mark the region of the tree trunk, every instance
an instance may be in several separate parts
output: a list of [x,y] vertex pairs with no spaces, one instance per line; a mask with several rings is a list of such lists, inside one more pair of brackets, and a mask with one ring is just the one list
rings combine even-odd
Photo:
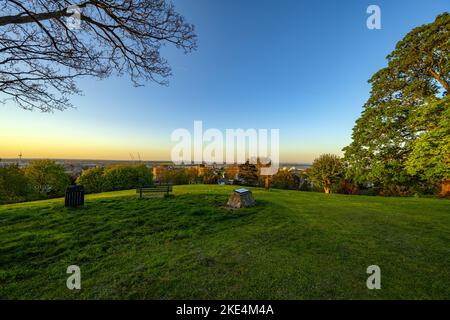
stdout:
[[269,176],[266,176],[265,179],[265,189],[268,190],[269,190],[270,183],[269,183],[270,181]]
[[450,196],[450,179],[446,179],[448,180],[443,181],[441,185],[441,191],[440,196],[445,197],[446,197]]

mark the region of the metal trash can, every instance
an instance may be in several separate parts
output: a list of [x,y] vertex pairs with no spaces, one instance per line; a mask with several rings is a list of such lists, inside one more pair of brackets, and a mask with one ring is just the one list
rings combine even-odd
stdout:
[[74,207],[83,206],[84,204],[84,186],[72,185],[67,187],[65,195],[65,207]]

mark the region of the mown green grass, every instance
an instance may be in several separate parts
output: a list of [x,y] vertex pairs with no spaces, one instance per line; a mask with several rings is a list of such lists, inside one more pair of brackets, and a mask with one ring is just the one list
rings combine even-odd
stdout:
[[[83,209],[65,209],[61,199],[0,206],[0,298],[20,299],[241,299],[448,299],[450,295],[450,206],[449,200],[408,198],[393,198],[335,195],[294,191],[253,189],[257,207],[233,211],[224,207],[232,186],[175,186],[173,198],[137,199],[134,191],[115,192],[89,196]],[[67,267],[74,264],[81,267],[82,290],[69,291],[66,287]],[[368,290],[366,286],[366,268],[373,263],[381,267],[381,290]]]

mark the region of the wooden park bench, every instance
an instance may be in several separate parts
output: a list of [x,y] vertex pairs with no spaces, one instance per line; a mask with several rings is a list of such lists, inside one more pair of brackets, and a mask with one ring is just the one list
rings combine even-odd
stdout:
[[136,192],[140,195],[140,199],[141,197],[142,199],[145,194],[162,194],[169,195],[170,192],[172,192],[172,184],[155,184],[157,185],[137,187]]

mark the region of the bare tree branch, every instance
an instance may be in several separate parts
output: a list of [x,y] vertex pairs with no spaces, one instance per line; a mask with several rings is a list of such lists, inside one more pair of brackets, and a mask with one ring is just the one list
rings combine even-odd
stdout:
[[[160,54],[161,45],[171,44],[187,53],[196,49],[196,37],[193,26],[185,21],[184,17],[177,13],[169,0],[80,0],[73,3],[66,0],[0,0],[0,6],[3,16],[0,16],[0,97],[0,101],[13,100],[19,107],[30,110],[37,109],[43,111],[62,110],[72,106],[69,101],[69,95],[81,93],[75,82],[75,78],[87,76],[105,78],[112,74],[121,75],[128,74],[135,85],[141,85],[148,80],[167,85],[167,79],[171,74],[171,70],[167,62]],[[72,29],[66,21],[74,14],[67,9],[74,4],[81,10],[80,29]]]

